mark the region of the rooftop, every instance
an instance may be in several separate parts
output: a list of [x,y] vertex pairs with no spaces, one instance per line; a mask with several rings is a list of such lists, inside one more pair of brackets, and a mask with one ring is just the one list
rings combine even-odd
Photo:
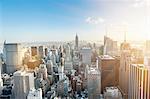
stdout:
[[134,66],[140,68],[138,69],[142,69],[145,70],[150,68],[150,66],[147,66],[143,64],[133,64],[130,66]]
[[116,59],[111,56],[108,55],[104,55],[99,57],[104,60],[111,60]]
[[100,74],[100,71],[95,67],[89,67],[88,72],[88,74]]

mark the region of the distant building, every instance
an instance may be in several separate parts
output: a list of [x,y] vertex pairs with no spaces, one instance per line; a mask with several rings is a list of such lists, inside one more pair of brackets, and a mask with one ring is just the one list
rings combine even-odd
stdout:
[[44,56],[44,47],[43,46],[39,46],[38,51],[39,58],[43,58]]
[[65,46],[65,60],[67,61],[71,61],[72,60],[71,57],[71,49],[69,43]]
[[14,89],[15,99],[26,99],[28,94],[30,90],[34,89],[34,77],[33,73],[29,73],[25,71],[16,71],[14,74]]
[[67,44],[65,48],[65,59],[64,70],[68,72],[70,72],[73,68],[72,60],[71,53],[71,49],[69,44]]
[[65,61],[64,70],[68,72],[69,72],[73,69],[73,65],[71,61]]
[[141,48],[142,49],[137,48],[139,49],[135,48],[132,48],[131,51],[132,58],[131,59],[132,64],[143,64],[144,62],[144,58],[150,58],[150,57],[144,57],[143,49]]
[[49,75],[53,73],[53,64],[51,60],[48,60],[46,64],[47,70],[47,72]]
[[144,58],[144,65],[149,66],[150,66],[150,40],[146,40],[145,49],[144,53],[145,51],[144,55],[145,53]]
[[80,55],[81,53],[81,61],[84,65],[85,64],[91,65],[91,61],[92,53],[92,49],[88,47],[83,47],[81,50]]
[[145,49],[145,56],[149,56],[150,58],[150,40],[146,40]]
[[118,56],[118,50],[117,41],[114,41],[110,38],[106,36],[104,36],[104,50],[103,48],[104,52],[103,50],[103,55],[109,55],[114,56]]
[[104,91],[104,99],[123,99],[122,96],[121,92],[120,91],[117,87],[106,87]]
[[99,57],[98,58],[98,63],[99,69],[101,73],[101,90],[103,91],[105,87],[116,86],[119,84],[119,72],[120,60],[116,58],[114,58],[108,55],[104,55]]
[[149,95],[150,91],[150,70],[149,66],[146,66],[142,64],[131,64],[129,70],[129,87],[128,91],[129,89],[128,95],[128,99],[150,99],[150,93]]
[[79,68],[79,58],[78,57],[74,57],[73,59],[72,66],[73,64],[73,69],[78,70]]
[[79,41],[78,36],[76,33],[75,42],[75,50],[78,50],[79,48],[79,43],[78,45]]
[[35,56],[38,55],[38,48],[36,46],[32,46],[31,49],[31,56]]
[[96,67],[87,67],[89,66],[86,67],[87,71],[86,69],[87,73],[86,76],[87,74],[87,80],[88,94],[88,98],[91,99],[100,99],[101,89],[101,74],[98,68]]
[[40,64],[39,68],[38,75],[39,78],[43,78],[45,81],[47,78],[47,69],[45,64]]
[[44,51],[45,52],[44,55],[47,56],[48,54],[48,48],[45,48]]
[[50,55],[50,60],[52,60],[53,65],[56,65],[56,55],[55,51],[57,50],[54,49],[50,51],[53,53]]
[[40,88],[36,90],[34,89],[30,90],[28,95],[27,98],[28,99],[42,99],[42,89]]
[[15,71],[20,69],[22,65],[24,53],[23,51],[20,43],[6,43],[8,44],[4,44],[4,48],[5,52],[4,54],[6,55],[6,72],[9,73],[14,73]]

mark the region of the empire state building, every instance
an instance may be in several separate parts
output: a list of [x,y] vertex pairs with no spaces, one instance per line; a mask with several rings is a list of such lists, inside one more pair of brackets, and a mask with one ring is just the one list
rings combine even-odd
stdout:
[[75,42],[75,49],[78,50],[78,35],[76,33]]

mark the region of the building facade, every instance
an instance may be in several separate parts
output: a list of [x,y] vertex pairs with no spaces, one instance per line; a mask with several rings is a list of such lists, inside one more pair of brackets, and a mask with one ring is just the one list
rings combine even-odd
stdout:
[[131,64],[129,70],[129,90],[128,99],[150,99],[150,69],[149,67],[142,64]]
[[34,89],[34,77],[33,73],[29,73],[25,71],[16,71],[14,74],[14,89],[15,99],[26,99],[29,91],[33,89]]
[[131,52],[130,48],[131,50],[129,43],[125,42],[124,41],[121,45],[120,52],[120,60],[119,75],[119,88],[121,91],[124,99],[128,99],[128,89],[129,83],[128,85],[129,79],[129,67],[131,63]]
[[17,70],[21,68],[22,64],[23,61],[22,61],[24,54],[20,43],[6,43],[8,44],[4,44],[4,48],[5,52],[4,54],[6,55],[6,72],[9,73],[13,73]]
[[88,94],[88,98],[91,99],[100,99],[101,89],[101,74],[98,68],[96,67],[87,67],[87,82]]
[[119,83],[119,72],[120,60],[116,58],[114,58],[108,55],[103,55],[105,56],[100,56],[98,59],[98,63],[99,69],[101,73],[101,91],[102,91],[106,88],[104,87],[117,86]]

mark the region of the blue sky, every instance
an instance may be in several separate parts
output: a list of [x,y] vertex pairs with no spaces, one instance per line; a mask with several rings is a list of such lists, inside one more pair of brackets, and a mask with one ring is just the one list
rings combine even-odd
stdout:
[[132,39],[134,35],[138,33],[137,39],[145,39],[145,35],[142,32],[146,33],[143,31],[145,26],[145,12],[144,4],[143,0],[0,0],[0,37],[1,41],[6,40],[9,42],[13,42],[36,41],[64,41],[73,40],[77,32],[81,40],[103,40],[104,35],[107,27],[108,35],[115,39],[119,40],[123,40],[123,33],[124,27],[127,24],[128,29],[125,31],[128,31],[128,39]]

